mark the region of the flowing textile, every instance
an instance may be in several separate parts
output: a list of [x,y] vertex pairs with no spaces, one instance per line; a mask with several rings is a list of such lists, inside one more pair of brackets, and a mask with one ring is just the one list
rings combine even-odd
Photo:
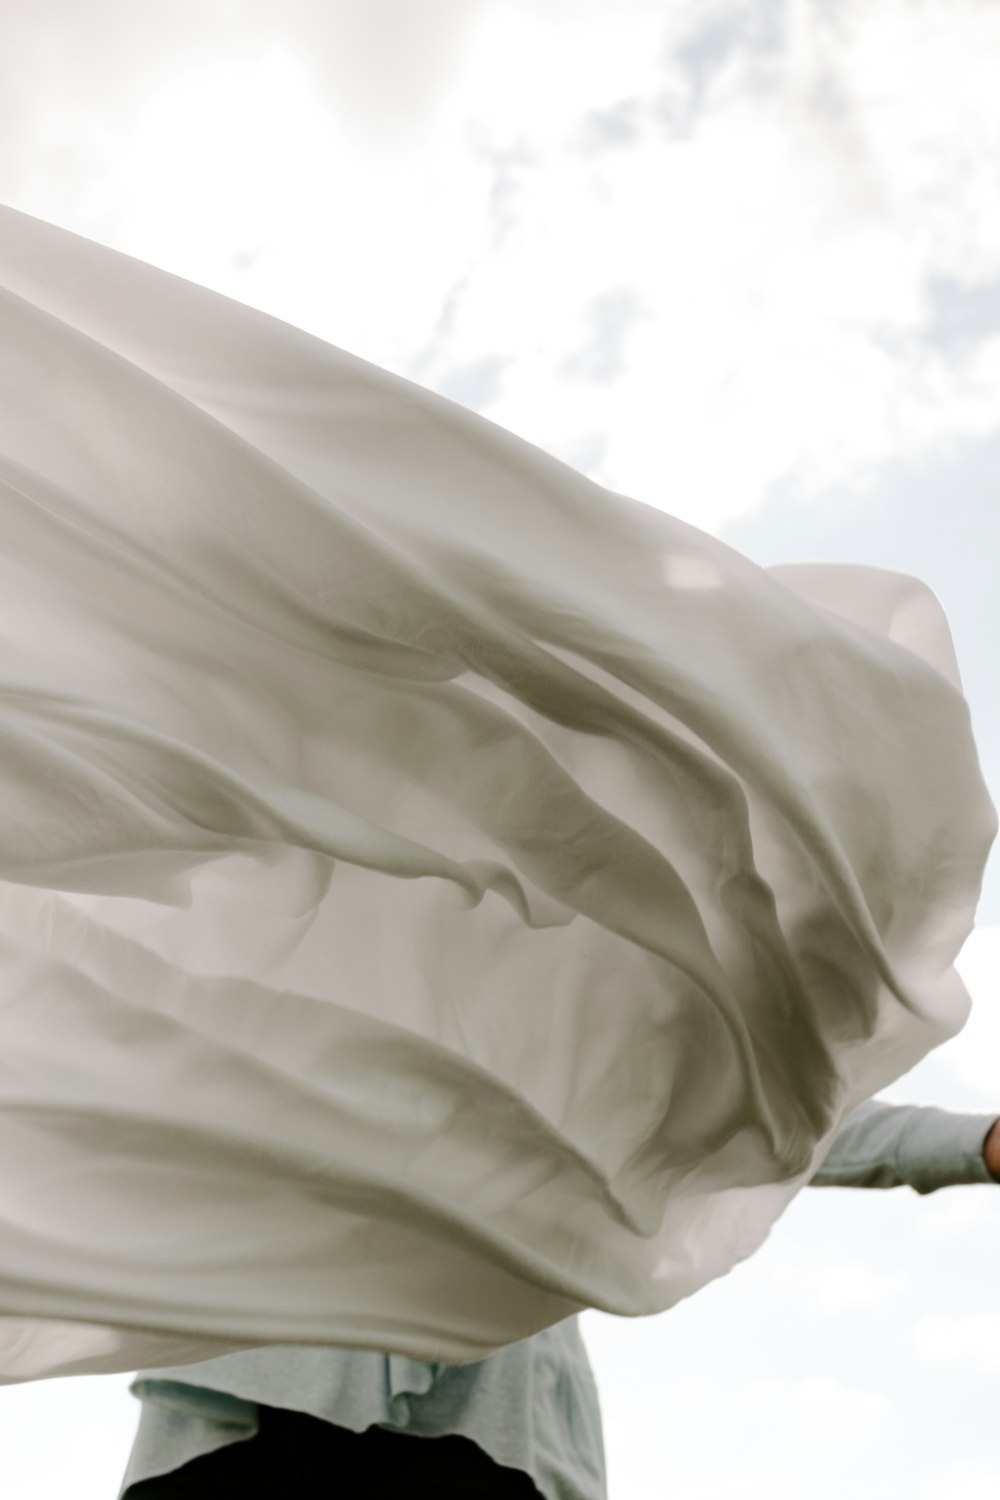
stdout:
[[608,491],[465,409],[253,310],[29,217],[0,211],[0,516],[0,1378],[175,1364],[265,1343],[344,1344],[448,1362],[472,1361],[588,1306],[639,1315],[665,1309],[752,1253],[818,1161],[841,1117],[960,1028],[969,1003],[952,963],[971,927],[996,817],[984,787],[944,615],[929,589],[904,576],[854,566],[765,570],[668,514]]

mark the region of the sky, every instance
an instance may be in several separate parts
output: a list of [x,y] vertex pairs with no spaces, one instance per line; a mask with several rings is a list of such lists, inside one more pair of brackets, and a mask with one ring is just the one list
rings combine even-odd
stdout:
[[[916,573],[935,589],[950,618],[987,783],[1000,802],[1000,723],[993,646],[1000,638],[1000,89],[1000,5],[981,0],[219,0],[7,0],[0,26],[0,200],[254,305],[469,406],[609,486],[717,534],[758,562],[860,561]],[[1000,1473],[995,1434],[1000,1375],[1000,1192],[977,1186],[934,1194],[804,1189],[754,1258],[669,1313],[640,1321],[583,1315],[605,1421],[610,1500],[842,1500],[995,1500]],[[139,1410],[121,1374],[0,1389],[0,1489],[15,1500],[111,1500],[123,1470]],[[967,1028],[886,1093],[891,1098],[1000,1114],[1000,859],[991,860],[975,930],[958,963],[975,1002]]]

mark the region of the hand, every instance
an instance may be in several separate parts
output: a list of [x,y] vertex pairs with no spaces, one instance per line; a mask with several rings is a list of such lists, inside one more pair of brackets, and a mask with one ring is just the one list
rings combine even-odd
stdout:
[[983,1157],[987,1168],[996,1179],[1000,1182],[1000,1118],[993,1125],[985,1138],[983,1146]]

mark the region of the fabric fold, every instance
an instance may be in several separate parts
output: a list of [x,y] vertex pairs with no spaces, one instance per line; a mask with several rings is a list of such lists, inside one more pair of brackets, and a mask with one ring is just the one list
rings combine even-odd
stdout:
[[0,1379],[181,1363],[261,1344],[339,1344],[446,1363],[478,1359],[590,1305],[632,1316],[666,1309],[756,1250],[848,1110],[899,1076],[963,1024],[969,1000],[952,965],[970,930],[997,818],[984,786],[945,614],[926,585],[877,568],[763,568],[667,513],[606,490],[483,418],[274,319],[37,220],[0,210],[0,791]]

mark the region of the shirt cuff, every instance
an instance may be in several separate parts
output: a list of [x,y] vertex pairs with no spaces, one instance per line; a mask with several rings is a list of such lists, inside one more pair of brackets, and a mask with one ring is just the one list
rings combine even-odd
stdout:
[[983,1155],[985,1137],[997,1119],[996,1114],[959,1114],[928,1106],[914,1109],[901,1134],[896,1153],[897,1166],[901,1179],[919,1193],[927,1193],[945,1186],[977,1183],[1000,1184],[987,1168]]

